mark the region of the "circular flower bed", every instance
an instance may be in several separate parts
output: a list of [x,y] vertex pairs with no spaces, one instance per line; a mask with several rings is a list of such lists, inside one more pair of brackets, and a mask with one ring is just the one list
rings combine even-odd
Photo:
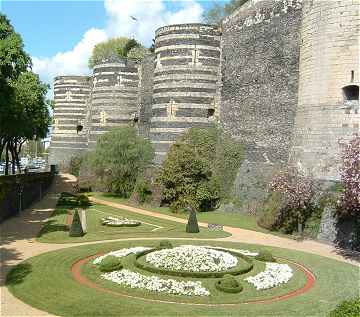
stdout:
[[140,221],[124,218],[118,218],[109,216],[105,218],[103,218],[101,219],[102,225],[117,227],[133,227],[138,226],[142,223]]
[[146,255],[145,260],[157,268],[161,268],[172,271],[201,272],[221,272],[236,267],[238,260],[236,257],[227,252],[201,247],[188,245],[190,246],[182,246],[169,249],[165,249],[152,252]]

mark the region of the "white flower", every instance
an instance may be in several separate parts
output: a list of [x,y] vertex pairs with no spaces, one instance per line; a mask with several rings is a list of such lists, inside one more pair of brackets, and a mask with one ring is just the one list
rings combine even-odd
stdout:
[[122,285],[132,288],[146,289],[147,290],[157,292],[177,295],[196,296],[209,296],[210,292],[205,288],[201,285],[203,284],[199,281],[179,281],[172,279],[162,279],[156,276],[149,276],[143,275],[139,273],[130,271],[124,268],[123,270],[106,273],[101,275],[102,278],[116,283]]
[[126,218],[118,218],[110,216],[105,217],[107,218],[102,218],[101,220],[103,224],[108,225],[125,225],[140,224],[140,222],[139,221]]
[[238,262],[237,258],[229,253],[199,246],[186,245],[169,249],[165,249],[148,253],[145,258],[146,261],[156,267],[174,271],[201,272],[215,272],[227,270],[236,266]]
[[130,254],[136,254],[145,251],[149,250],[152,248],[144,247],[134,247],[132,248],[125,248],[115,251],[113,251],[101,256],[94,259],[93,264],[99,264],[105,258],[110,255],[121,258],[122,257],[124,257]]
[[246,278],[245,281],[255,286],[257,290],[262,290],[272,288],[277,286],[281,284],[285,284],[292,278],[293,274],[292,270],[289,265],[285,264],[271,263],[267,262],[266,265],[265,271],[261,272],[254,276]]

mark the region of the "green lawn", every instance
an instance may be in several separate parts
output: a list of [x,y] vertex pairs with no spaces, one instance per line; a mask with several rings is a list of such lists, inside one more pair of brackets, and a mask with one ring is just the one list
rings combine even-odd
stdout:
[[[203,212],[197,213],[198,221],[221,225],[241,228],[260,232],[269,233],[280,235],[283,234],[267,231],[269,230],[264,229],[257,225],[255,216],[240,213],[217,211],[211,211],[209,212]],[[89,195],[97,198],[109,201],[137,207],[142,208],[148,210],[155,211],[160,213],[177,217],[182,218],[187,218],[188,216],[187,212],[175,213],[171,212],[168,207],[155,207],[144,204],[145,205],[138,206],[133,204],[127,199],[121,198],[117,196],[111,194],[105,193],[97,193],[90,193]]]
[[[343,300],[352,298],[358,295],[358,267],[345,263],[311,254],[276,248],[267,247],[275,256],[282,257],[303,264],[310,269],[316,277],[316,283],[307,293],[282,301],[265,304],[241,304],[234,306],[216,306],[210,307],[164,303],[148,302],[142,299],[131,299],[116,295],[98,291],[79,284],[73,279],[70,270],[71,265],[81,258],[101,252],[106,252],[124,247],[154,245],[154,241],[147,241],[115,242],[73,247],[43,254],[32,258],[20,264],[11,272],[7,282],[9,289],[16,297],[34,307],[61,316],[324,316]],[[267,294],[246,289],[237,296],[231,295],[226,299],[230,301],[242,300],[242,296],[263,296],[272,295],[286,290],[280,288],[278,290],[266,291]],[[259,250],[259,246],[225,242],[213,242],[212,245],[253,250]],[[89,278],[97,280],[97,272],[89,265],[84,266],[82,274],[86,274]],[[295,276],[292,282],[296,284],[288,287],[296,287],[302,284],[301,275]],[[176,295],[160,296],[152,294],[145,294],[151,297],[155,296],[160,299],[177,299]],[[107,281],[107,287],[124,291],[120,286]],[[198,299],[188,298],[187,300],[195,301],[207,299]],[[128,290],[130,294],[135,294],[136,290]],[[189,243],[185,241],[177,241],[178,244]],[[209,302],[215,299],[208,298]],[[210,242],[202,242],[208,245]]]
[[[216,238],[230,236],[227,232],[210,231],[206,228],[200,228],[200,233],[194,234],[185,233],[185,224],[178,223],[173,221],[158,218],[134,213],[129,211],[123,210],[102,205],[93,205],[86,210],[87,220],[87,233],[82,237],[70,237],[66,226],[67,208],[63,206],[59,206],[49,220],[44,226],[39,234],[38,239],[39,242],[54,243],[68,243],[94,241],[113,239],[130,238],[151,237],[208,238]],[[131,219],[135,219],[143,222],[140,226],[134,227],[110,227],[101,225],[100,219],[107,216],[114,216],[125,217]]]

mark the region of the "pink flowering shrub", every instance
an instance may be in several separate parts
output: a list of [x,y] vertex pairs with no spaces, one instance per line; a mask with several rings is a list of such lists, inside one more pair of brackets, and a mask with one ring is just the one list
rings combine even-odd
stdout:
[[341,199],[339,211],[340,215],[347,216],[360,216],[360,136],[357,136],[344,146],[342,153],[342,165],[340,169],[340,173],[344,188],[344,191]]
[[291,168],[291,167],[274,176],[272,181],[269,186],[271,191],[281,193],[284,198],[284,203],[279,213],[277,222],[279,227],[285,229],[285,231],[290,233],[295,229],[296,225],[300,225],[300,228],[298,227],[301,231],[304,224],[308,217],[312,214],[314,207],[312,202],[315,192],[314,182],[312,178],[300,174],[296,168]]

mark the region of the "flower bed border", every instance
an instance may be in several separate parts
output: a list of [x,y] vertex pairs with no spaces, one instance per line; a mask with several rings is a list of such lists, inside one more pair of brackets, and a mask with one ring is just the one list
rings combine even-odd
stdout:
[[231,307],[238,306],[244,304],[250,304],[257,303],[266,304],[284,300],[303,294],[310,290],[314,286],[316,279],[313,273],[309,269],[304,266],[300,264],[286,259],[281,257],[277,258],[285,260],[295,266],[302,271],[305,275],[307,279],[306,284],[302,287],[298,289],[292,291],[283,295],[273,297],[264,299],[241,301],[237,303],[220,303],[216,304],[196,303],[181,302],[156,299],[152,299],[143,297],[126,294],[103,287],[93,282],[86,277],[81,274],[82,270],[82,266],[99,256],[103,255],[105,253],[97,253],[99,254],[92,255],[74,262],[70,269],[72,275],[75,281],[84,286],[94,289],[98,291],[103,292],[110,294],[127,298],[141,300],[149,302],[158,303],[174,304],[194,306],[215,307]]
[[[168,270],[145,264],[138,261],[139,258],[155,251],[159,250],[159,248],[155,248],[153,249],[147,250],[139,253],[135,255],[135,259],[134,263],[135,267],[152,273],[156,273],[165,275],[181,277],[202,278],[218,278],[222,277],[227,274],[236,275],[240,275],[245,274],[249,272],[253,269],[253,263],[252,259],[248,258],[247,256],[230,251],[225,251],[235,256],[243,259],[247,263],[247,267],[235,268],[224,271],[216,272],[194,272],[182,271]],[[213,249],[220,251],[224,252],[223,250]]]

